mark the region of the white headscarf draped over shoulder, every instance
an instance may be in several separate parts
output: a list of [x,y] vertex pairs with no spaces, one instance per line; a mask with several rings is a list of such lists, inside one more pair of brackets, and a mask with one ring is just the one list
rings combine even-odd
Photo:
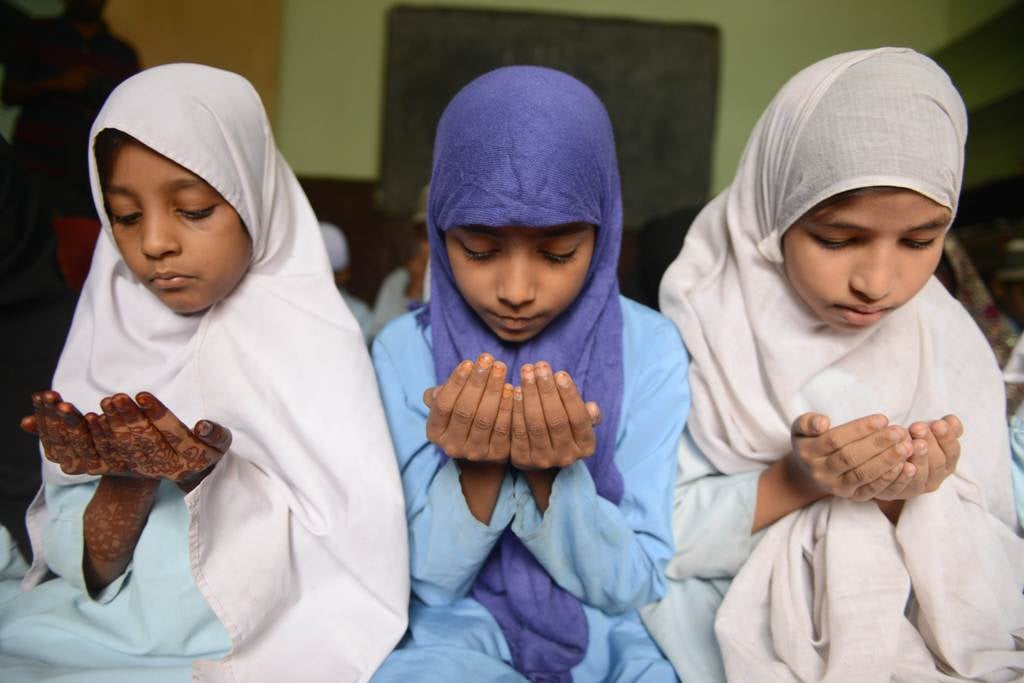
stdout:
[[957,473],[935,492],[910,500],[894,528],[873,504],[828,498],[775,522],[738,575],[718,615],[717,629],[729,678],[768,681],[853,680],[951,680],[963,677],[1005,681],[1024,673],[1024,653],[1017,651],[1024,629],[1024,547],[1015,532],[1003,384],[993,354],[971,318],[934,278],[910,301],[871,328],[854,332],[835,331],[817,318],[789,285],[783,270],[782,236],[791,224],[824,199],[855,188],[890,186],[914,190],[955,212],[961,183],[967,122],[964,104],[946,74],[931,60],[909,49],[886,48],[835,55],[801,71],[782,88],[754,128],[733,182],[700,213],[661,285],[661,309],[679,325],[691,355],[692,406],[688,427],[697,446],[722,473],[764,468],[790,451],[790,424],[804,411],[826,413],[834,425],[880,411],[897,425],[957,414],[966,426]]
[[[82,410],[95,410],[102,396],[150,390],[188,425],[204,417],[226,425],[235,436],[231,449],[202,484],[186,497],[190,518],[190,558],[197,585],[233,640],[232,652],[221,662],[197,662],[194,669],[200,681],[367,680],[405,630],[408,593],[407,536],[400,483],[373,370],[358,327],[335,290],[317,219],[295,177],[277,149],[258,94],[242,76],[204,66],[179,63],[147,70],[120,85],[106,102],[91,130],[89,161],[93,196],[104,226],[53,386]],[[117,250],[106,215],[92,146],[99,131],[118,129],[203,178],[235,208],[252,238],[253,256],[247,273],[234,291],[201,315],[181,316],[168,309],[132,275]],[[44,477],[49,484],[72,484],[89,478],[69,477],[47,462]]]

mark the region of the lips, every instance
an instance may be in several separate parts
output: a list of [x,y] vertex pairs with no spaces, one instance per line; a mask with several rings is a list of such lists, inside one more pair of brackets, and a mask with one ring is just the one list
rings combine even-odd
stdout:
[[182,287],[195,278],[181,273],[170,271],[166,271],[153,274],[149,279],[150,283],[157,289],[166,290],[177,289]]
[[511,331],[520,331],[529,328],[539,320],[541,316],[506,316],[493,314],[501,326]]
[[841,317],[849,324],[855,326],[866,326],[876,323],[893,309],[886,307],[875,307],[849,306],[838,304],[835,307],[838,311]]

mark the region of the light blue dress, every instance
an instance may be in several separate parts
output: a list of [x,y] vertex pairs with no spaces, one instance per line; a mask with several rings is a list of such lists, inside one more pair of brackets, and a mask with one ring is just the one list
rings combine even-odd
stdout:
[[732,580],[765,532],[751,533],[760,471],[756,470],[733,475],[720,474],[701,452],[687,430],[680,443],[673,515],[673,527],[676,553],[667,570],[668,582],[666,593],[662,600],[641,610],[644,622],[660,647],[673,664],[683,683],[713,683],[726,680],[719,646],[714,633],[714,619]]
[[64,683],[126,683],[185,682],[191,680],[191,664],[194,659],[221,659],[231,648],[229,636],[204,600],[194,582],[190,567],[188,543],[189,518],[182,494],[172,483],[162,483],[130,564],[124,573],[97,595],[89,596],[82,572],[83,543],[83,513],[97,486],[96,482],[70,486],[47,486],[45,490],[49,520],[45,532],[45,556],[53,577],[24,593],[20,589],[20,579],[26,568],[5,530],[0,535],[0,678],[7,683],[35,681],[60,681]]
[[1010,428],[1010,439],[1012,454],[1012,479],[1017,517],[1022,528],[1024,528],[1024,420],[1014,415],[1011,419]]
[[511,666],[509,648],[495,619],[469,593],[477,575],[503,530],[510,527],[559,585],[580,599],[589,625],[590,643],[584,660],[571,671],[574,681],[676,681],[675,674],[641,623],[636,609],[659,598],[665,589],[664,566],[672,554],[671,509],[677,445],[689,406],[685,351],[675,327],[658,313],[622,298],[624,325],[624,396],[615,457],[626,491],[619,507],[598,496],[586,465],[580,461],[558,472],[547,511],[542,517],[524,480],[507,473],[489,525],[471,516],[460,488],[458,466],[451,460],[439,468],[437,451],[424,435],[427,411],[422,402],[423,390],[436,384],[428,330],[419,329],[412,313],[395,320],[378,336],[372,351],[378,379],[402,474],[410,531],[412,590],[409,632],[372,680],[378,683],[393,681],[525,681]]
[[372,341],[374,330],[374,317],[373,313],[368,305],[360,299],[353,295],[344,287],[339,287],[339,292],[359,326],[365,341],[368,346]]
[[[660,602],[646,607],[641,612],[645,623],[661,648],[672,662],[683,682],[713,683],[726,680],[719,647],[714,632],[715,615],[732,581],[767,529],[751,534],[760,469],[730,476],[719,473],[699,450],[687,430],[681,442],[673,517],[676,551],[667,571],[669,579],[665,596]],[[1013,463],[1012,469],[1017,515],[1024,527],[1024,421],[1013,417],[1010,428]]]

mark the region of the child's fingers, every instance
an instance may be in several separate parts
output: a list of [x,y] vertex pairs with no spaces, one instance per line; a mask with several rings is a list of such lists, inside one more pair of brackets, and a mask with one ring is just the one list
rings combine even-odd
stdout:
[[[963,434],[963,430],[962,425],[957,417],[953,415],[948,415],[943,418],[935,421],[931,423],[930,428],[940,447],[948,457],[952,456],[958,457],[960,448],[959,441]],[[955,456],[953,451],[956,451]]]
[[791,429],[791,436],[796,437],[815,437],[821,435],[829,429],[830,422],[827,416],[815,413],[804,413],[796,418],[792,424]]
[[600,416],[600,411],[595,403],[584,404],[570,375],[563,370],[556,375],[556,381],[561,399],[568,417],[574,441],[584,457],[588,457],[593,454],[596,448],[596,440],[594,432],[594,414],[590,412],[591,405],[595,410],[599,422]]
[[926,491],[925,487],[929,477],[930,465],[928,457],[929,444],[926,439],[916,439],[911,440],[914,447],[914,454],[907,462],[915,466],[914,476],[908,485],[906,493],[910,496],[914,496]]
[[[888,460],[886,469],[908,458],[912,453],[903,454],[904,449],[897,447],[903,443],[909,443],[909,438],[906,430],[896,424],[877,431],[870,431],[860,439],[848,442],[839,448],[824,454],[826,468],[835,476],[849,475],[846,482],[853,484],[849,477],[857,479],[856,485],[867,483],[868,479],[860,480],[861,476],[867,473],[861,467],[879,455],[885,453]],[[832,433],[843,428],[839,426],[823,435],[819,440],[833,442]],[[846,439],[845,435],[834,439]]]
[[[570,465],[577,457],[578,449],[574,439],[569,417],[553,375],[550,365],[544,361],[535,365],[536,384],[542,412],[547,428],[548,437],[551,443],[556,466],[563,467]],[[585,420],[589,425],[589,419],[585,414],[585,407],[581,411]]]
[[[899,432],[886,430],[889,434],[888,447],[863,461],[839,475],[840,485],[845,489],[855,491],[859,488],[871,483],[891,471],[894,467],[899,466],[913,455],[913,447],[909,438],[903,438],[895,443],[891,442],[892,434],[899,435]],[[877,437],[866,437],[871,443],[870,450],[877,449]],[[840,454],[835,454],[829,457],[829,466],[833,459],[838,460]],[[867,448],[859,452],[870,452]],[[852,457],[860,457],[859,454]]]
[[908,429],[908,430],[912,438],[917,439],[924,439],[927,437],[929,430],[929,426],[923,422],[913,422]]
[[589,415],[591,419],[592,426],[597,427],[603,420],[603,414],[599,406],[596,402],[590,401],[585,404]]
[[77,409],[71,403],[62,402],[57,405],[57,411],[63,420],[66,428],[66,436],[69,448],[77,460],[77,464],[82,471],[92,474],[100,469],[102,464],[100,460],[87,425],[84,419]]
[[890,468],[876,479],[857,488],[851,496],[851,499],[857,501],[866,501],[875,497],[883,491],[887,490],[890,486],[898,480],[903,469],[903,464],[901,463]]
[[49,460],[58,464],[64,472],[72,474],[77,472],[77,463],[69,446],[66,433],[66,428],[56,410],[56,406],[60,399],[59,393],[49,391],[45,391],[38,394],[37,420],[43,425],[44,443],[44,453]]
[[964,435],[964,429],[960,420],[954,415],[947,415],[943,419],[947,425],[949,430],[945,437],[939,440],[940,445],[947,457],[947,471],[951,474],[955,472],[962,450],[959,440]]
[[958,439],[964,435],[964,428],[962,423],[956,415],[948,414],[943,419],[947,424],[951,430],[950,437]]
[[42,400],[42,392],[37,392],[32,395],[32,403],[34,413],[32,417],[42,446],[43,454],[46,459],[59,465],[61,464],[60,459],[52,444],[47,428]]
[[104,430],[105,419],[91,412],[85,415],[84,419],[94,445],[99,462],[98,471],[93,473],[105,473],[110,471],[110,461],[112,457],[112,448],[109,433],[109,426]]
[[522,367],[521,377],[522,381],[523,406],[527,432],[529,436],[530,454],[530,459],[534,466],[543,466],[539,459],[551,453],[551,443],[546,422],[540,400],[535,370],[533,365],[527,364]]
[[[952,471],[947,469],[948,461],[947,455],[932,429],[930,424],[927,435],[923,440],[926,444],[926,451],[922,459],[927,459],[928,471],[924,486],[924,492],[930,492],[935,491]],[[947,425],[942,421],[943,431],[947,430]],[[957,447],[950,444],[951,449]]]
[[523,391],[522,386],[515,386],[513,392],[511,427],[510,458],[513,464],[521,469],[529,468],[530,463],[530,449],[529,438],[525,418]]
[[511,384],[504,383],[498,410],[490,441],[488,459],[492,461],[506,460],[510,457],[511,441],[511,431],[513,407],[513,393],[514,389]]
[[213,421],[204,419],[197,422],[193,431],[200,440],[222,454],[227,452],[231,445],[233,438],[231,431],[227,428]]
[[435,443],[439,441],[447,428],[457,399],[468,379],[473,368],[473,364],[469,361],[462,361],[453,371],[439,392],[435,395],[427,421],[426,428],[428,439]]
[[23,417],[20,421],[19,425],[22,430],[30,434],[37,436],[39,435],[38,421],[35,415],[32,415]]
[[[884,415],[869,415],[825,430],[818,435],[808,439],[806,443],[808,455],[822,457],[840,452],[846,447],[861,441],[861,446],[866,445],[863,441],[884,429],[889,422]],[[879,448],[874,452],[876,453],[892,444],[878,443]],[[860,463],[853,463],[844,469],[851,469]]]
[[904,499],[907,495],[909,488],[918,472],[918,468],[913,463],[908,461],[902,465],[898,477],[887,487],[873,496],[880,500],[895,500]]
[[[115,412],[113,416],[107,415],[114,434],[115,448],[127,462],[130,470],[143,477],[176,479],[185,475],[181,472],[180,462],[171,446],[127,394],[119,393],[112,397],[110,404]],[[107,406],[102,405],[106,415]]]
[[441,390],[442,386],[436,386],[432,387],[429,387],[423,391],[423,402],[428,408],[432,408],[434,401]]
[[474,365],[466,382],[456,400],[450,416],[448,426],[442,438],[444,443],[449,444],[452,450],[448,451],[450,455],[461,456],[478,410],[479,404],[490,376],[490,371],[493,364],[493,357],[488,354],[482,354]]
[[46,424],[43,412],[42,395],[38,392],[32,395],[33,415],[35,421],[38,434],[43,445],[45,455],[49,447],[48,436],[46,430]]
[[[164,441],[174,452],[176,459],[169,453],[172,461],[167,463],[167,470],[177,472],[172,478],[179,479],[202,471],[218,460],[223,451],[214,447],[204,439],[199,438],[172,412],[150,392],[140,392],[136,397],[138,408],[152,427],[156,429]],[[230,432],[218,425],[207,420],[208,427],[207,434],[230,443]]]
[[506,368],[505,364],[499,361],[494,363],[490,368],[488,377],[481,397],[474,416],[466,443],[466,457],[473,459],[484,459],[488,457],[491,447],[492,433],[496,423],[499,406],[502,400],[502,390],[505,383]]

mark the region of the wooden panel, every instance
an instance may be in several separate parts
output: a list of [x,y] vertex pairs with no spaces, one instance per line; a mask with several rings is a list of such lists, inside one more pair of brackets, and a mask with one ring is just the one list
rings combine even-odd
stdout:
[[276,96],[281,28],[281,0],[177,0],[171,2],[128,0],[110,0],[104,14],[112,31],[134,45],[144,68],[174,62],[197,62],[239,73],[251,81],[261,97],[272,121]]

